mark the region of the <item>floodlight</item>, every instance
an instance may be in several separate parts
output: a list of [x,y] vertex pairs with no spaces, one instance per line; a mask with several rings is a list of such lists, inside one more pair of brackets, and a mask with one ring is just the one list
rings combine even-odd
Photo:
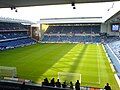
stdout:
[[11,7],[10,6],[11,10],[12,10],[15,8]]
[[71,6],[75,6],[75,3],[73,2],[72,1]]
[[16,8],[15,12],[18,12]]
[[13,8],[14,9],[16,9],[15,5]]
[[74,9],[76,9],[75,5],[73,8]]

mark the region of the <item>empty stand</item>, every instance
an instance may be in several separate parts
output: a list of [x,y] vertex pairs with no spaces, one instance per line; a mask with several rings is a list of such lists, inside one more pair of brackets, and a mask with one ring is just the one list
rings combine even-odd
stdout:
[[118,76],[119,78],[120,76],[120,37],[116,36],[112,36],[105,38],[105,47],[107,52],[112,64],[113,64],[113,65]]
[[76,26],[49,26],[45,33],[44,34],[44,39],[43,37],[42,42],[55,42],[53,43],[58,42],[72,42],[70,43],[77,42],[75,43],[80,42],[85,42],[83,43],[88,42],[93,43],[97,43],[101,42],[101,39],[99,35],[100,31],[100,25],[94,25],[82,24],[84,25]]
[[12,23],[4,22],[0,22],[0,50],[4,50],[17,47],[22,46],[34,44],[35,42],[33,39],[32,40],[28,34],[28,29],[25,28],[27,27],[19,23]]
[[81,26],[49,26],[46,32],[44,33],[48,33],[49,35],[49,33],[56,34],[58,33],[63,34],[71,33],[76,34],[83,34],[81,33],[92,34],[92,33],[99,34],[100,32],[100,25],[95,25],[93,26],[89,25],[85,26],[87,25],[83,26],[85,25]]
[[0,30],[21,30],[25,29],[23,25],[19,23],[14,23],[4,22],[0,22]]

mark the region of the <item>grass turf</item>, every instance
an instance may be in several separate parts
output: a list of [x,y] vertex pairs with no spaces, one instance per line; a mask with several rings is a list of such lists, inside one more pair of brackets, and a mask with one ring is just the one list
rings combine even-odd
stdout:
[[54,76],[56,80],[58,76],[58,72],[78,73],[82,74],[81,75],[82,82],[81,85],[84,86],[101,87],[102,89],[107,82],[111,85],[113,90],[119,90],[119,88],[115,80],[114,75],[110,67],[110,65],[108,61],[104,51],[101,45],[93,44],[37,44],[35,45],[34,45],[18,48],[12,50],[0,51],[0,65],[3,66],[10,66],[17,67],[17,73],[18,77],[26,79],[30,79],[38,83],[42,81],[44,79],[42,78],[48,77],[48,79],[50,79]]

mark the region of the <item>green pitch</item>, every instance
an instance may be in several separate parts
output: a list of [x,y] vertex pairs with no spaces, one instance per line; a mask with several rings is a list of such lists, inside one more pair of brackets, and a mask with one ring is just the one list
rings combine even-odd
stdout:
[[[113,90],[119,90],[119,88],[115,80],[114,75],[110,67],[110,65],[108,61],[104,51],[102,47],[102,45],[92,44],[38,44],[34,45],[18,48],[12,50],[8,50],[0,52],[0,66],[12,66],[17,68],[17,73],[18,77],[25,79],[30,79],[38,83],[41,83],[46,76],[49,80],[50,79],[54,76],[56,80],[58,77],[58,72],[78,73],[81,74],[81,86],[86,86],[99,87],[103,88],[104,86],[107,82],[111,85]],[[71,80],[73,79],[71,78],[70,78]]]

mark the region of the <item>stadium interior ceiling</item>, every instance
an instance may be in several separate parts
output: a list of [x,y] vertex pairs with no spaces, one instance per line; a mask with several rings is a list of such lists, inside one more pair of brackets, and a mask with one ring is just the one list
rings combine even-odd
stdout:
[[35,6],[50,5],[65,4],[71,4],[72,2],[77,3],[88,3],[103,2],[107,2],[118,1],[120,0],[0,0],[0,8],[4,8],[17,7],[22,7],[31,6]]
[[[72,4],[73,2],[76,3],[92,3],[107,2],[111,2],[120,1],[118,0],[0,0],[0,8],[12,8],[21,7],[36,6],[51,5],[67,4]],[[106,19],[106,23],[108,21],[114,23],[120,22],[120,11],[118,12],[107,20]]]
[[107,20],[106,19],[106,23],[107,21],[113,23],[120,23],[120,9],[117,13],[112,16]]

